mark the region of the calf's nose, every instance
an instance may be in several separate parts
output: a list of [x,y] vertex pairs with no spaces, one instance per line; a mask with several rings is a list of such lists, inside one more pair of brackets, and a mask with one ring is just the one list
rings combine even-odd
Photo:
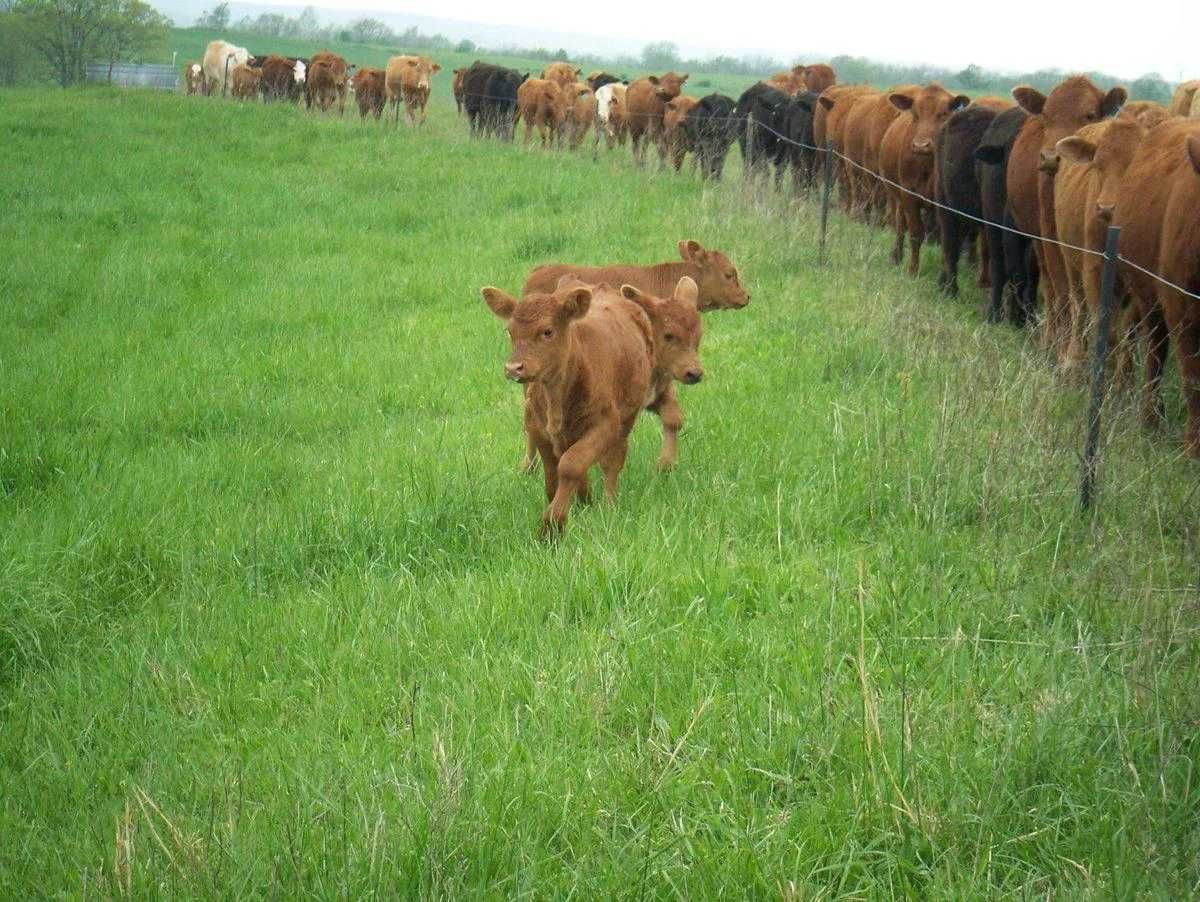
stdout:
[[927,139],[919,139],[912,141],[912,147],[914,152],[920,154],[931,154],[933,149],[933,140]]
[[516,363],[510,362],[505,364],[505,377],[514,381],[519,381],[525,374],[525,367],[523,363]]
[[1055,173],[1059,165],[1059,157],[1056,151],[1050,150],[1042,150],[1040,156],[1040,163],[1039,168],[1044,172],[1051,173]]
[[685,383],[693,385],[699,383],[703,377],[703,370],[698,367],[689,369],[685,373]]
[[1096,205],[1097,216],[1104,221],[1111,221],[1115,211],[1115,204],[1111,203],[1099,202]]

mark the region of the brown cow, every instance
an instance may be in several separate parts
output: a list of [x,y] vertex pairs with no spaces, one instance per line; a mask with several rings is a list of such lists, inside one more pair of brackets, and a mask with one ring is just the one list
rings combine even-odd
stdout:
[[418,111],[420,115],[420,123],[424,124],[427,118],[427,104],[430,93],[432,76],[441,71],[441,67],[427,56],[403,55],[391,57],[387,63],[385,77],[387,100],[395,109],[394,123],[398,125],[401,101],[403,101],[410,122],[416,126]]
[[386,77],[385,70],[375,67],[363,67],[358,70],[351,79],[353,90],[360,112],[360,116],[363,120],[370,114],[379,122],[386,103]]
[[[921,89],[919,85],[902,85],[877,98],[867,120],[867,133],[863,153],[863,165],[871,172],[881,176],[881,154],[884,138],[889,128],[901,112],[890,100],[890,93],[905,93],[915,98]],[[871,184],[872,200],[886,224],[894,223],[896,214],[893,195],[885,189],[884,183],[876,179],[868,179]]]
[[689,74],[679,75],[673,72],[668,72],[660,78],[653,75],[638,79],[629,85],[626,91],[625,108],[628,130],[632,140],[634,159],[640,164],[645,162],[645,142],[653,143],[659,148],[660,158],[665,160],[666,150],[663,140],[663,118],[666,103],[680,94]]
[[[339,116],[344,114],[349,68],[343,57],[326,50],[319,52],[311,56],[306,81],[306,106],[310,109],[315,99],[321,111],[327,111],[336,99],[339,106]],[[318,66],[323,66],[324,70],[318,77],[320,84],[314,87],[313,81],[314,75],[313,69]]]
[[902,112],[887,129],[881,146],[880,159],[882,175],[903,187],[887,186],[893,200],[889,206],[894,212],[896,241],[891,257],[893,263],[899,264],[903,258],[905,235],[909,238],[910,250],[908,273],[914,277],[919,273],[920,253],[926,231],[924,217],[928,205],[924,198],[934,197],[934,152],[936,135],[952,113],[970,104],[970,98],[964,95],[952,95],[938,84],[931,83],[913,94],[893,91],[888,98]]
[[563,130],[570,149],[575,150],[579,148],[597,117],[597,99],[591,88],[585,82],[575,82],[569,90],[566,117]]
[[573,496],[589,501],[588,470],[598,463],[604,474],[606,496],[615,501],[619,476],[627,456],[628,437],[648,397],[654,352],[651,324],[642,308],[613,290],[594,289],[578,282],[570,282],[550,293],[535,293],[518,301],[497,288],[484,287],[481,294],[495,315],[506,322],[513,349],[505,366],[505,377],[526,385],[525,430],[536,446],[543,463],[548,504],[542,516],[542,535],[560,533],[565,527]]
[[557,61],[548,65],[541,74],[541,78],[547,80],[555,82],[561,89],[568,90],[579,80],[582,69],[562,61]]
[[199,62],[193,61],[184,65],[184,81],[186,88],[186,95],[205,94],[205,80],[202,67]]
[[790,95],[794,95],[804,88],[804,80],[802,75],[798,75],[793,71],[789,71],[774,74],[765,80],[765,83]]
[[846,101],[847,111],[841,125],[842,137],[842,151],[847,159],[842,161],[849,195],[848,200],[849,209],[852,215],[866,217],[875,200],[878,181],[858,167],[866,167],[867,146],[871,132],[870,124],[881,103],[900,113],[882,93],[868,91],[851,97]]
[[659,297],[668,296],[682,277],[687,276],[698,284],[700,311],[719,309],[740,309],[748,304],[750,296],[740,284],[736,268],[723,252],[704,248],[693,239],[679,242],[679,251],[682,262],[666,262],[650,266],[620,264],[600,267],[581,266],[569,264],[546,264],[536,267],[527,278],[522,290],[524,294],[552,291],[562,276],[572,274],[589,284],[630,284],[646,293]]
[[[1200,231],[1196,227],[1196,210],[1200,208],[1200,122],[1191,119],[1166,121],[1149,131],[1122,179],[1112,223],[1121,228],[1121,252],[1124,259],[1156,273],[1193,294],[1200,293]],[[1121,269],[1121,281],[1145,314],[1141,324],[1147,346],[1147,379],[1143,418],[1152,425],[1162,419],[1161,379],[1169,335],[1175,338],[1182,385],[1189,412],[1184,445],[1189,457],[1200,458],[1200,302],[1128,266]]]
[[1056,233],[1061,241],[1074,247],[1060,247],[1067,287],[1066,303],[1069,329],[1063,360],[1063,371],[1070,373],[1084,367],[1089,333],[1098,322],[1103,259],[1073,249],[1080,246],[1100,253],[1104,249],[1107,229],[1111,223],[1121,181],[1148,130],[1133,116],[1093,124],[1061,140],[1056,148],[1061,161],[1055,177],[1055,203]]
[[[1058,162],[1055,146],[1063,138],[1090,124],[1116,113],[1127,97],[1126,89],[1116,86],[1106,93],[1101,91],[1085,76],[1070,76],[1052,90],[1048,96],[1029,86],[1018,86],[1011,91],[1019,105],[1030,114],[1009,160],[1010,185],[1014,166],[1029,166],[1028,148],[1021,142],[1026,132],[1035,130],[1031,122],[1040,121],[1042,135],[1035,174],[1026,173],[1023,177],[1037,180],[1038,218],[1035,234],[1054,241],[1057,235],[1054,211],[1054,175]],[[1061,254],[1056,244],[1044,241],[1037,243],[1046,310],[1045,323],[1045,342],[1064,365],[1069,342],[1069,290]],[[1016,152],[1019,146],[1023,153],[1018,157]]]
[[296,60],[272,54],[263,62],[263,86],[264,100],[269,101],[289,99],[295,100],[299,98],[307,77],[307,65],[301,60]]
[[1146,129],[1151,128],[1172,117],[1169,111],[1165,106],[1154,101],[1129,101],[1122,106],[1117,118],[1134,118]]
[[686,154],[694,149],[684,126],[689,112],[699,102],[698,98],[681,94],[666,103],[663,116],[664,138],[668,153],[668,157],[675,171],[679,172]]
[[517,105],[516,122],[525,121],[525,144],[530,143],[532,131],[536,126],[543,147],[550,146],[566,119],[570,99],[557,83],[546,79],[528,79],[520,85],[517,91]]
[[[816,145],[822,148],[829,142],[838,153],[845,153],[845,123],[858,98],[866,94],[874,93],[870,87],[862,85],[828,89],[818,97],[818,106],[823,107],[826,112],[823,119],[824,141]],[[838,173],[841,190],[841,201],[844,208],[849,212],[852,196],[850,182],[851,167],[843,161],[838,161],[835,167]],[[817,138],[816,120],[814,117],[814,138]],[[823,151],[817,157],[823,159]]]
[[597,149],[602,134],[610,151],[618,143],[624,145],[628,136],[628,125],[625,106],[626,96],[626,86],[619,83],[611,83],[598,88],[595,93],[596,99],[595,145]]
[[[802,67],[802,74],[805,91],[819,94],[834,86],[837,81],[836,72],[827,64],[815,64]],[[793,69],[794,74],[797,69]]]
[[259,92],[262,75],[262,69],[242,64],[234,68],[231,73],[231,95],[234,99],[243,100],[252,100],[256,98]]
[[464,67],[453,70],[452,87],[452,92],[455,100],[458,113],[461,116],[463,110],[464,90],[465,92],[464,80],[468,67]]

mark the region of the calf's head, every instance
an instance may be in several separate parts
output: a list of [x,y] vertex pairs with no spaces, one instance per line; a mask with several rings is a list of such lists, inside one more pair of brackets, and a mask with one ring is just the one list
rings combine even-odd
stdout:
[[1144,126],[1135,119],[1118,119],[1100,126],[1082,129],[1081,134],[1069,136],[1059,141],[1055,148],[1055,156],[1073,163],[1090,164],[1099,175],[1100,184],[1095,206],[1088,214],[1106,223],[1112,220],[1122,179],[1146,133]]
[[512,349],[504,368],[505,377],[520,384],[551,378],[561,369],[568,356],[571,324],[587,314],[592,298],[592,289],[576,282],[548,294],[533,293],[519,301],[497,288],[487,286],[481,290],[484,300],[495,315],[506,322]]
[[1056,147],[1059,141],[1086,126],[1117,113],[1127,98],[1127,89],[1117,86],[1104,93],[1085,76],[1071,76],[1055,87],[1048,96],[1029,86],[1019,86],[1013,89],[1012,94],[1017,103],[1030,114],[1041,116],[1044,124],[1044,136],[1039,167],[1042,171],[1052,174],[1056,171],[1059,159]]
[[933,157],[936,136],[952,113],[969,105],[971,99],[965,95],[952,95],[937,84],[930,84],[913,93],[897,91],[889,95],[889,100],[898,110],[910,112],[915,122],[911,146],[912,152],[919,156]]
[[661,77],[649,76],[648,80],[655,86],[657,96],[664,101],[668,101],[676,97],[681,93],[683,85],[688,79],[688,74],[679,75],[671,71]]
[[668,373],[674,380],[687,384],[696,384],[703,378],[704,372],[698,352],[703,330],[699,309],[699,290],[696,282],[685,275],[678,282],[671,297],[666,299],[655,298],[628,284],[621,285],[621,294],[641,307],[646,313],[652,325],[657,366]]
[[699,310],[724,309],[739,309],[749,304],[750,296],[740,284],[737,271],[731,261],[721,251],[707,250],[693,239],[679,242],[679,251],[682,259],[696,268],[694,277],[699,289]]

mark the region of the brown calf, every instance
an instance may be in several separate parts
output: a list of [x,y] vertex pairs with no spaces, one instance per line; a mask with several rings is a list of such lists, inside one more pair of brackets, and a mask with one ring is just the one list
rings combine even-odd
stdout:
[[666,103],[663,117],[664,139],[670,161],[675,171],[679,172],[686,154],[694,149],[684,126],[689,112],[699,102],[698,98],[681,94]]
[[421,125],[427,118],[427,104],[431,89],[432,76],[442,70],[439,65],[426,56],[410,55],[392,56],[387,63],[385,78],[387,101],[395,107],[395,123],[398,124],[401,100],[402,100],[411,124],[417,124],[419,112]]
[[626,89],[625,106],[626,121],[633,146],[634,157],[639,164],[645,162],[645,142],[653,143],[659,148],[660,158],[665,160],[666,150],[663,140],[663,119],[666,103],[680,95],[689,74],[679,75],[673,72],[668,72],[660,78],[654,75],[635,80]]
[[739,309],[749,304],[750,296],[740,284],[736,268],[725,254],[715,249],[705,249],[695,240],[679,241],[680,262],[666,262],[650,266],[620,264],[600,267],[579,266],[568,264],[547,264],[536,267],[528,276],[522,290],[524,294],[553,291],[562,276],[572,274],[588,284],[608,283],[617,285],[628,284],[656,297],[666,297],[672,292],[680,279],[686,276],[694,280],[698,287],[698,306],[702,312],[717,309]]
[[802,76],[805,90],[814,93],[820,93],[834,86],[837,81],[836,72],[827,64],[815,64],[802,67],[795,67],[792,72],[796,74],[796,68],[802,69]]
[[356,101],[360,111],[360,117],[364,120],[370,113],[379,122],[386,103],[386,76],[384,70],[374,67],[365,67],[358,70],[351,80]]
[[627,455],[628,437],[648,397],[654,353],[651,325],[642,308],[615,292],[596,290],[574,281],[550,293],[535,293],[518,301],[495,287],[484,287],[481,294],[495,315],[506,322],[513,349],[505,366],[505,377],[527,386],[524,425],[543,462],[548,505],[542,516],[542,534],[561,532],[565,526],[573,495],[589,501],[588,470],[598,462],[604,474],[606,495],[615,501],[619,476]]
[[571,89],[578,79],[582,69],[562,61],[550,63],[543,71],[540,78],[554,82],[562,89]]
[[184,65],[184,80],[187,95],[201,94],[205,94],[205,80],[202,67],[199,62],[193,61]]
[[231,94],[234,99],[245,100],[252,100],[256,98],[259,92],[262,75],[262,69],[242,64],[233,69],[231,75]]
[[597,113],[597,99],[591,88],[585,82],[575,82],[569,89],[566,117],[564,125],[564,132],[570,148],[574,150],[579,148],[596,119]]
[[[1009,161],[1010,184],[1013,176],[1013,166],[1029,166],[1028,149],[1021,141],[1025,134],[1037,128],[1030,123],[1039,120],[1041,128],[1041,145],[1038,152],[1035,178],[1038,198],[1038,226],[1035,233],[1053,241],[1057,236],[1054,208],[1054,174],[1058,164],[1056,145],[1062,139],[1084,127],[1116,113],[1128,95],[1124,88],[1115,87],[1106,93],[1101,91],[1086,76],[1070,76],[1046,95],[1029,86],[1018,86],[1011,92],[1019,105],[1031,115],[1018,139],[1022,152],[1018,158],[1016,145]],[[1070,332],[1068,296],[1069,289],[1060,251],[1055,244],[1043,241],[1037,243],[1039,263],[1042,269],[1045,306],[1045,340],[1048,347],[1057,354],[1060,362],[1065,364]]]
[[550,146],[566,118],[570,99],[557,83],[546,79],[529,79],[520,85],[517,91],[517,107],[516,122],[525,121],[525,144],[530,143],[532,131],[536,126],[543,147]]
[[453,70],[452,91],[455,101],[458,113],[461,116],[463,109],[463,103],[465,90],[464,81],[465,76],[468,67],[464,67]]
[[[309,68],[306,79],[306,104],[309,109],[315,100],[322,111],[326,111],[332,107],[333,101],[338,103],[340,116],[344,114],[348,80],[348,67],[344,57],[326,50],[314,54],[310,59]],[[314,67],[323,66],[323,70],[319,75],[318,84],[314,85]]]
[[903,259],[905,236],[909,239],[910,251],[908,273],[913,276],[918,275],[921,249],[926,233],[924,213],[928,206],[924,198],[934,197],[934,152],[936,135],[952,113],[970,104],[970,98],[964,95],[953,95],[934,82],[913,93],[898,91],[889,94],[890,101],[901,113],[886,130],[880,152],[880,167],[883,175],[906,190],[888,185],[892,200],[888,207],[893,211],[896,239],[891,258],[898,266]]

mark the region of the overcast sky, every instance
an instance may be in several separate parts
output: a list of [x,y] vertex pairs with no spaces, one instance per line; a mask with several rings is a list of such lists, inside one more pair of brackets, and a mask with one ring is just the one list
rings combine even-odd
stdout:
[[560,0],[448,0],[442,3],[431,0],[311,0],[318,7],[371,9],[591,35],[598,39],[596,46],[579,50],[603,50],[604,36],[641,43],[658,40],[674,40],[686,55],[725,52],[737,55],[758,51],[785,59],[847,54],[897,62],[924,62],[958,68],[973,62],[994,70],[1025,71],[1046,67],[1104,70],[1126,78],[1157,71],[1169,80],[1199,77],[1200,0],[1142,0],[1136,3],[1101,0],[988,0],[924,0],[914,3],[844,0],[788,3],[777,0],[742,0],[732,3],[607,0],[588,2]]

